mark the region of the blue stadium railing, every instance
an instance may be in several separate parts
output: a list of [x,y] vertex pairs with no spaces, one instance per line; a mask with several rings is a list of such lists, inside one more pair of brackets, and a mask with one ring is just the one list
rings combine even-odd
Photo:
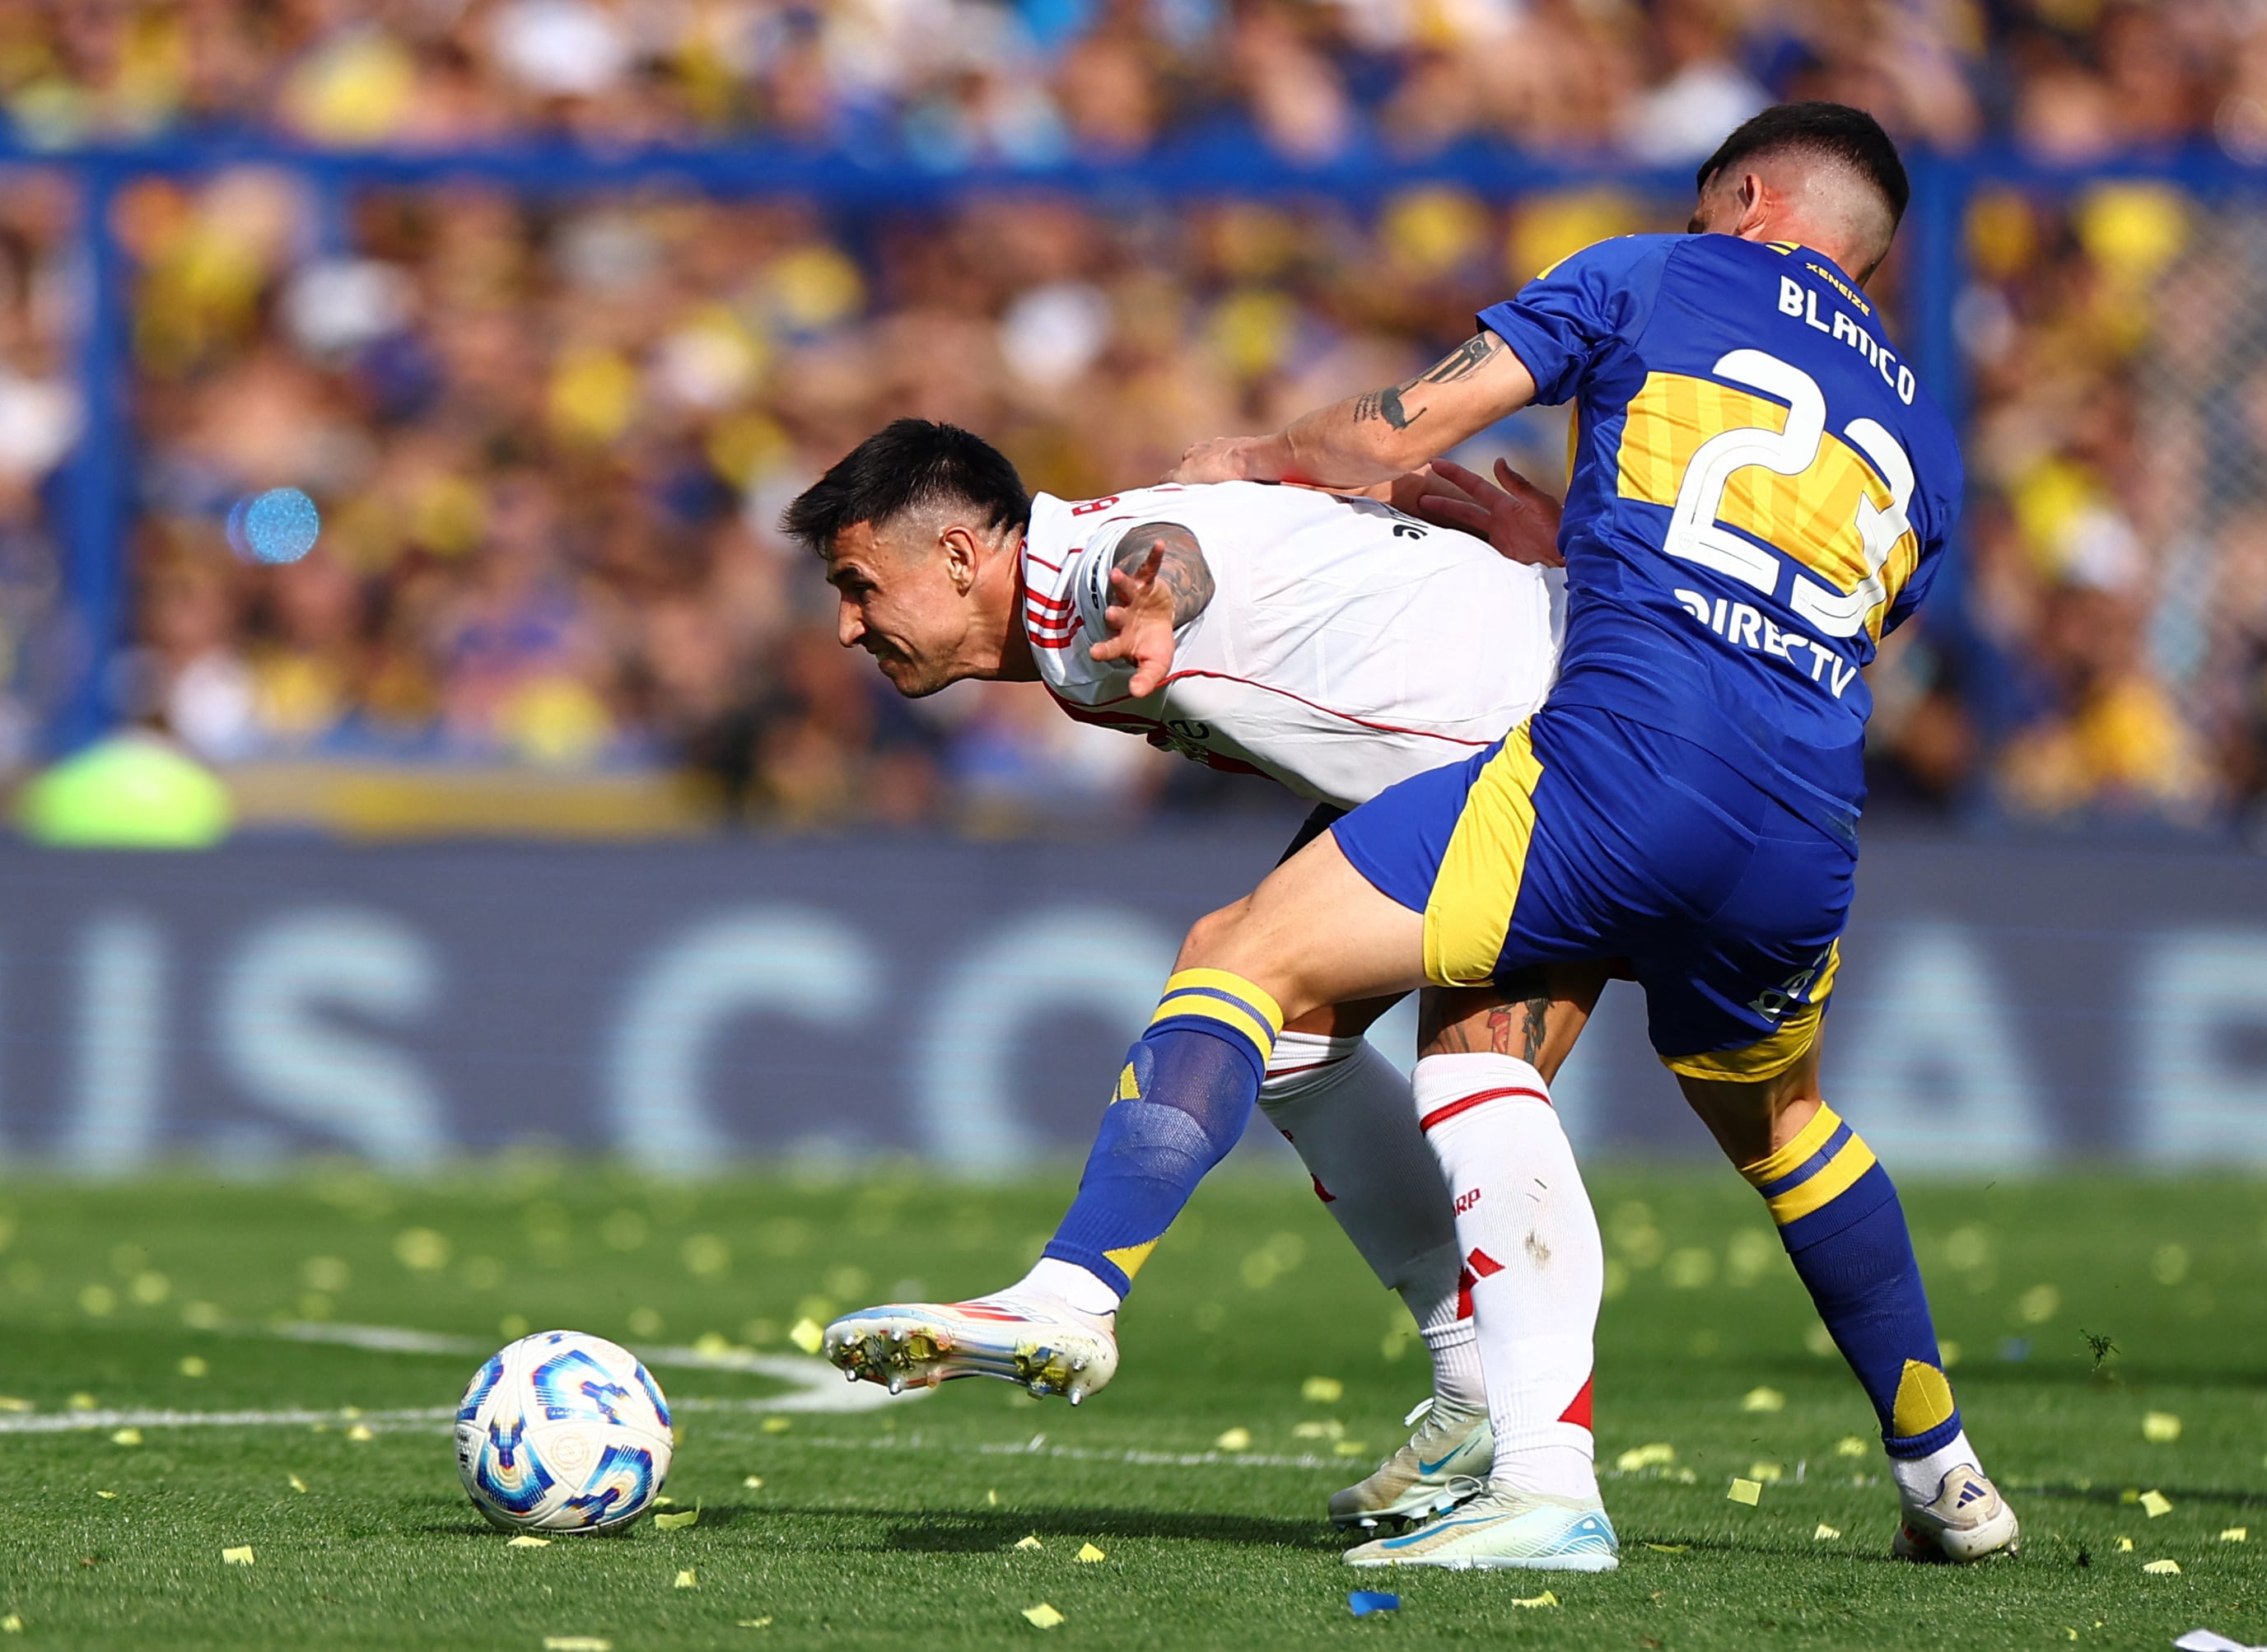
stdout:
[[[1453,183],[1494,199],[1600,183],[1676,199],[1691,190],[1690,173],[1546,160],[1495,147],[1468,144],[1427,158],[1399,158],[1367,150],[1318,165],[1279,158],[1249,134],[1215,130],[1148,158],[1116,164],[950,171],[764,145],[611,151],[547,145],[462,151],[341,151],[244,137],[173,138],[146,143],[45,151],[0,141],[0,165],[34,165],[70,174],[80,190],[81,267],[90,286],[77,360],[86,422],[62,484],[68,587],[80,664],[48,731],[50,750],[68,751],[99,735],[114,719],[107,662],[125,632],[133,462],[127,393],[131,332],[127,262],[111,220],[119,190],[139,177],[193,177],[241,165],[282,168],[308,178],[334,202],[363,187],[481,180],[533,195],[671,184],[716,195],[795,195],[843,210],[915,207],[1000,189],[1039,188],[1102,202],[1210,195],[1330,197],[1363,204],[1413,184]],[[1999,184],[2073,190],[2109,179],[2157,180],[2208,198],[2267,190],[2267,168],[2244,165],[2213,150],[2073,167],[2043,165],[2004,148],[1955,157],[1913,156],[1914,201],[1907,220],[1905,329],[1920,376],[1957,423],[1965,411],[1963,377],[1955,325],[1967,204],[1977,188]]]

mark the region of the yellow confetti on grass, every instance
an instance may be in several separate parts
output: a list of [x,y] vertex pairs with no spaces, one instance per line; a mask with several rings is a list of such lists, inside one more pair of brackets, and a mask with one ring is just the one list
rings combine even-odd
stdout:
[[698,1588],[697,1572],[692,1568],[685,1568],[678,1571],[675,1577],[674,1587],[681,1590]]
[[521,1534],[510,1538],[505,1546],[518,1548],[534,1548],[550,1546],[550,1540],[527,1534]]
[[1553,1592],[1547,1590],[1539,1595],[1532,1597],[1514,1597],[1510,1603],[1515,1606],[1524,1608],[1556,1608],[1561,1604]]
[[2180,1575],[2182,1569],[2177,1560],[2170,1559],[2161,1559],[2145,1563],[2142,1569],[2145,1573],[2163,1575]]
[[110,1436],[113,1442],[118,1445],[129,1447],[141,1445],[143,1442],[143,1435],[138,1428],[128,1427],[117,1429]]
[[763,1628],[770,1626],[774,1619],[769,1615],[756,1619],[737,1620],[737,1626],[744,1628]]
[[1750,1413],[1776,1413],[1784,1409],[1786,1403],[1785,1395],[1777,1390],[1767,1386],[1757,1386],[1743,1396],[1742,1402],[1742,1410]]
[[356,1423],[348,1430],[345,1436],[350,1443],[370,1443],[377,1437],[374,1432],[364,1424]]
[[1252,1435],[1247,1428],[1236,1427],[1224,1431],[1215,1439],[1214,1445],[1219,1450],[1234,1452],[1249,1450],[1252,1443]]
[[209,1373],[209,1363],[200,1355],[191,1355],[183,1357],[178,1363],[178,1369],[182,1376],[192,1378],[202,1378]]
[[309,1488],[299,1476],[293,1474],[289,1476],[287,1483],[295,1493],[305,1494]]
[[2219,1540],[2224,1543],[2248,1543],[2248,1526],[2234,1526],[2222,1530],[2219,1535]]
[[1016,1542],[1012,1547],[1018,1551],[1034,1551],[1042,1549],[1044,1546],[1040,1538],[1035,1534],[1030,1534]]
[[1676,1452],[1673,1446],[1665,1443],[1650,1443],[1622,1451],[1616,1459],[1616,1467],[1623,1472],[1635,1472],[1652,1466],[1668,1466],[1675,1462]]
[[101,1500],[116,1500],[119,1494],[115,1491],[106,1490],[98,1490],[95,1494]]
[[1089,1541],[1082,1545],[1075,1559],[1080,1563],[1093,1563],[1104,1561],[1107,1557],[1104,1552]]
[[1868,1449],[1867,1442],[1859,1436],[1846,1435],[1838,1440],[1835,1448],[1837,1455],[1846,1457],[1862,1457],[1867,1454]]
[[592,1636],[546,1636],[542,1644],[546,1652],[613,1652],[613,1642],[604,1638]]
[[760,1426],[763,1432],[770,1434],[784,1433],[789,1430],[791,1425],[789,1418],[778,1415],[766,1417]]
[[67,1401],[68,1408],[73,1411],[90,1411],[97,1409],[99,1403],[95,1396],[86,1391],[74,1392]]
[[24,1625],[19,1614],[11,1613],[0,1619],[0,1633],[11,1634],[19,1634],[23,1632]]
[[1059,1626],[1066,1620],[1065,1615],[1047,1603],[1043,1602],[1023,1610],[1022,1615],[1035,1626],[1043,1629],[1050,1629]]
[[1317,1404],[1337,1404],[1344,1396],[1344,1383],[1339,1379],[1324,1376],[1312,1376],[1303,1381],[1301,1391],[1302,1400]]
[[18,1397],[0,1395],[0,1412],[16,1413],[29,1413],[35,1409],[33,1402]]
[[1765,1485],[1779,1483],[1784,1477],[1783,1465],[1772,1461],[1757,1461],[1750,1465],[1748,1477]]
[[1819,1523],[1814,1532],[1814,1540],[1822,1542],[1838,1541],[1843,1535],[1840,1530],[1824,1523]]
[[2149,1517],[2153,1519],[2168,1513],[2173,1506],[2172,1501],[2158,1490],[2152,1489],[2143,1493],[2139,1501]]
[[2116,1549],[2120,1553],[2131,1553],[2134,1549],[2133,1540],[2128,1536],[2119,1535],[2115,1539]]
[[2174,1413],[2153,1411],[2146,1413],[2143,1420],[2142,1431],[2146,1441],[2153,1443],[2168,1443],[2175,1442],[2181,1437],[2183,1427],[2181,1418]]
[[666,1513],[655,1515],[653,1523],[658,1530],[673,1531],[692,1527],[699,1522],[701,1510],[697,1509],[681,1513]]
[[1727,1499],[1750,1507],[1758,1505],[1762,1488],[1761,1483],[1750,1479],[1735,1478],[1731,1482]]
[[763,1478],[758,1475],[748,1475],[744,1478],[743,1484],[744,1488],[751,1490],[760,1490],[765,1483]]
[[986,1495],[987,1505],[992,1507],[998,1506],[999,1499],[996,1488],[987,1488]]
[[224,1548],[222,1554],[224,1564],[248,1566],[254,1565],[254,1550],[249,1546]]
[[1341,1439],[1334,1443],[1332,1449],[1334,1454],[1342,1457],[1356,1457],[1365,1455],[1368,1450],[1365,1443],[1359,1440]]
[[825,1339],[823,1328],[811,1318],[805,1317],[799,1319],[789,1333],[789,1340],[806,1354],[816,1355],[824,1343]]
[[1648,1542],[1644,1546],[1651,1550],[1664,1553],[1681,1553],[1688,1551],[1690,1546],[1682,1544],[1671,1545],[1664,1545]]

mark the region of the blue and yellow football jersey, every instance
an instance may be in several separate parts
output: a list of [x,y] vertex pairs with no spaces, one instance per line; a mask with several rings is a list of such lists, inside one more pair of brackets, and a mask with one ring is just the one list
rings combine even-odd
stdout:
[[1752,1081],[1783,1073],[1811,1051],[1835,977],[1853,880],[1868,693],[1860,673],[1882,636],[1921,600],[1955,517],[1962,473],[1951,430],[1881,333],[1870,301],[1826,258],[1803,248],[1709,235],[1626,238],[1577,253],[1481,318],[1530,368],[1542,402],[1576,402],[1573,467],[1560,538],[1567,563],[1568,619],[1559,679],[1544,707],[1488,753],[1390,789],[1332,826],[1339,849],[1374,885],[1424,917],[1427,978],[1441,985],[1507,983],[1539,965],[1625,957],[1647,995],[1651,1042],[1672,1068],[1691,1079]]
[[1836,835],[1846,835],[1865,798],[1860,751],[1871,697],[1860,673],[1882,636],[1914,610],[1930,583],[1958,513],[1963,474],[1954,432],[1883,334],[1873,304],[1830,260],[1805,247],[1710,235],[1635,236],[1602,243],[1566,260],[1478,319],[1508,344],[1535,377],[1541,403],[1575,402],[1571,473],[1560,539],[1568,567],[1568,628],[1554,705],[1592,707],[1708,745]]

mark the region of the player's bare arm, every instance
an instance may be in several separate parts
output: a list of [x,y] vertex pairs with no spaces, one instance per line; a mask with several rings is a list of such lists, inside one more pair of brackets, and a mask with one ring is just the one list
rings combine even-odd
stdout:
[[1302,416],[1277,434],[1264,437],[1214,438],[1192,446],[1169,480],[1186,483],[1244,480],[1266,481],[1296,481],[1335,488],[1361,488],[1411,471],[1530,402],[1535,393],[1534,379],[1515,353],[1493,333],[1480,333],[1420,375],[1396,385],[1361,393]]
[[1113,600],[1104,612],[1111,635],[1093,646],[1090,656],[1099,662],[1126,661],[1135,668],[1128,690],[1136,699],[1157,692],[1171,672],[1176,632],[1202,613],[1214,596],[1215,583],[1195,534],[1181,525],[1160,522],[1138,525],[1126,533],[1113,559],[1111,584]]

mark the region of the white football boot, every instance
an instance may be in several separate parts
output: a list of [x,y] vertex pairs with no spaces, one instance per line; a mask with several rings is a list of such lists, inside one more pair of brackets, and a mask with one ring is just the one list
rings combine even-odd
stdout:
[[1113,1315],[1088,1314],[1050,1295],[1010,1290],[957,1303],[885,1304],[842,1317],[826,1327],[824,1355],[850,1378],[886,1384],[893,1394],[910,1385],[929,1386],[962,1377],[992,1377],[1016,1383],[1037,1396],[1064,1395],[1075,1405],[1108,1384],[1118,1367]]
[[1369,1568],[1399,1566],[1426,1566],[1454,1570],[1500,1569],[1604,1572],[1618,1567],[1618,1541],[1602,1505],[1489,1489],[1452,1511],[1407,1534],[1375,1539],[1348,1551],[1344,1558],[1349,1566]]
[[1485,1490],[1493,1463],[1493,1438],[1488,1413],[1442,1406],[1430,1399],[1404,1421],[1420,1423],[1412,1438],[1361,1482],[1334,1494],[1329,1501],[1329,1517],[1338,1528],[1373,1531],[1384,1523],[1418,1521],[1444,1513]]
[[1925,1505],[1906,1507],[1891,1548],[1895,1558],[1922,1562],[1970,1563],[1999,1553],[2016,1554],[2020,1546],[2020,1528],[2015,1514],[1989,1479],[1973,1465],[1962,1465],[1944,1475],[1935,1498]]

